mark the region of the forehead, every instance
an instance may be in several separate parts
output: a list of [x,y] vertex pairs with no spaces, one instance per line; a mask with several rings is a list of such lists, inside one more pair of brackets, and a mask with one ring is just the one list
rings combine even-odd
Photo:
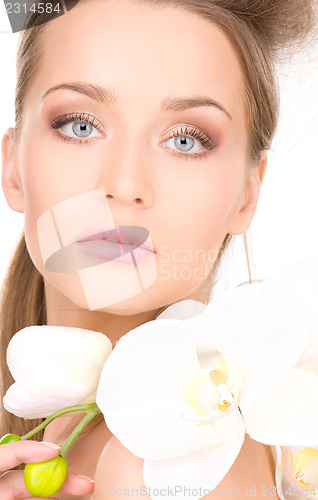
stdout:
[[118,102],[124,105],[133,104],[137,107],[156,107],[159,101],[171,95],[207,95],[218,101],[236,118],[243,114],[243,83],[239,60],[233,46],[222,31],[213,23],[197,15],[172,6],[156,7],[146,2],[138,3],[127,0],[110,0],[106,2],[83,2],[67,14],[47,25],[41,40],[43,50],[37,75],[36,89],[45,92],[50,86],[66,82],[83,81],[111,88],[118,97]]

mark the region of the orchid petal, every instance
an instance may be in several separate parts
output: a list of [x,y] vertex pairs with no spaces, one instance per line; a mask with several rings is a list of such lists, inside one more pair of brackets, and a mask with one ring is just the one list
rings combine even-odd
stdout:
[[304,448],[296,457],[296,461],[293,473],[294,477],[299,481],[303,482],[309,486],[309,488],[317,487],[318,483],[318,450],[311,448]]
[[[288,283],[296,285],[303,288],[312,293],[318,298],[318,258],[310,258],[287,266],[266,279],[265,282],[272,283]],[[304,353],[299,361],[299,365],[310,363],[317,363],[318,357],[318,323],[316,323],[311,333]]]
[[232,415],[226,419],[227,421],[226,426],[223,421],[225,440],[215,445],[200,449],[179,457],[174,457],[164,460],[145,460],[144,465],[144,479],[146,486],[152,490],[157,489],[160,491],[170,488],[170,495],[168,490],[164,497],[170,499],[174,498],[194,500],[206,495],[217,486],[229,470],[234,462],[243,444],[245,431],[242,419],[239,415]]
[[[292,477],[290,470],[290,463],[292,460],[292,452],[289,448],[276,446],[276,467],[275,476],[276,490],[278,495],[281,500],[285,500],[289,499],[296,500],[296,496],[292,493],[297,493],[297,489],[298,485],[297,481]],[[298,493],[297,498],[304,498],[299,496],[299,490]]]
[[94,402],[96,392],[102,367],[111,351],[111,343],[107,337],[100,333],[77,328],[44,326],[26,327],[14,335],[9,344],[7,352],[7,362],[10,370],[15,380],[22,389],[45,398],[50,394],[50,398],[60,398],[68,402],[87,403]]
[[309,258],[293,264],[289,265],[277,272],[267,278],[264,282],[269,283],[280,283],[293,284],[303,288],[312,293],[318,298],[318,258]]
[[16,416],[28,419],[45,418],[65,407],[72,406],[79,403],[76,399],[73,400],[69,398],[58,397],[54,397],[50,395],[39,394],[35,394],[23,389],[18,383],[14,383],[8,390],[3,400],[3,405],[5,409]]
[[[299,446],[285,447],[276,447],[278,457],[276,471],[276,479],[277,491],[281,500],[285,500],[289,499],[293,500],[300,499],[317,498],[317,486],[314,484],[317,483],[317,458],[318,452],[317,448],[304,448]],[[309,480],[312,481],[310,485]]]
[[283,461],[282,457],[281,448],[277,446],[276,449],[276,457],[274,457],[274,463],[276,463],[275,472],[275,481],[277,493],[280,499],[281,500],[285,500],[285,498],[283,494]]
[[318,377],[312,373],[301,369],[296,368],[290,372],[288,376],[284,381],[277,389],[256,403],[244,417],[248,434],[255,440],[266,444],[286,446],[310,446],[314,443],[318,443],[318,400],[316,396],[318,393]]
[[187,321],[187,327],[191,329],[195,338],[196,351],[202,370],[213,370],[216,364],[222,357],[222,355],[218,349],[215,341],[214,340],[213,332],[209,331],[206,327],[206,319],[202,313],[194,318],[189,318]]
[[186,417],[195,410],[187,398],[186,393],[187,384],[190,378],[200,371],[200,365],[197,358],[193,333],[186,322],[167,320],[149,322],[131,331],[121,338],[109,358],[103,369],[97,393],[97,403],[104,415],[106,423],[113,434],[131,451],[142,458],[159,459],[185,454],[201,447],[206,447],[220,441],[221,437],[215,428],[214,424],[198,425]]
[[205,310],[206,306],[202,303],[198,301],[190,299],[186,299],[188,300],[183,300],[175,303],[165,309],[156,319],[173,319],[186,320],[190,318],[194,317],[200,314]]
[[318,323],[317,321],[312,329],[304,352],[299,360],[298,365],[300,366],[304,364],[317,364],[318,362]]
[[261,283],[239,288],[215,298],[207,307],[202,316],[205,326],[204,331],[197,333],[202,347],[204,342],[207,350],[216,349],[221,352],[238,384],[246,394],[240,405],[247,411],[251,404],[270,392],[282,381],[297,362],[305,349],[306,343],[312,328],[318,316],[317,304],[314,296],[292,285]]

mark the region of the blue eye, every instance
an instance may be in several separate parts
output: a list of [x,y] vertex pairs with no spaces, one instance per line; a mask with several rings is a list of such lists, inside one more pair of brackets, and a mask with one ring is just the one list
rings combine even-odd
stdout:
[[81,122],[74,122],[72,126],[72,132],[78,137],[89,137],[93,130],[94,130],[93,126],[89,123]]
[[86,138],[101,137],[102,135],[92,124],[84,122],[70,122],[60,128],[64,134],[70,137],[77,138]]
[[201,145],[200,141],[188,136],[176,136],[166,141],[166,147],[170,147],[175,146],[179,152],[190,152],[192,153],[197,152],[203,150],[202,143]]
[[101,126],[97,120],[93,117],[89,115],[82,113],[75,114],[65,115],[55,120],[51,124],[51,128],[58,130],[62,130],[60,135],[65,136],[63,139],[72,141],[77,142],[85,142],[85,138],[89,140],[95,138],[104,137],[104,135],[101,131]]
[[177,130],[171,132],[169,138],[162,142],[162,146],[166,148],[171,148],[172,152],[177,155],[182,156],[186,159],[189,158],[197,158],[205,156],[208,150],[211,150],[216,146],[207,135],[202,131],[194,127],[184,126]]
[[186,151],[186,152],[190,151],[193,147],[195,143],[195,140],[191,137],[184,136],[174,137],[174,142],[177,148],[178,148],[182,151]]

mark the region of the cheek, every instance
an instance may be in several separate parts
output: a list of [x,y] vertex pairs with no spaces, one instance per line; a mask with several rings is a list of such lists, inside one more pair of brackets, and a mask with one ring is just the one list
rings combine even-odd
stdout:
[[57,158],[53,147],[44,141],[39,139],[36,130],[31,134],[27,132],[23,133],[19,151],[19,163],[24,193],[24,229],[27,246],[31,257],[34,263],[41,273],[45,271],[40,249],[39,239],[37,226],[38,221],[42,214],[58,203],[72,196],[72,191],[74,184],[66,183],[62,173],[66,170],[66,163],[61,161]]
[[[244,169],[234,168],[228,165],[222,165],[223,169],[219,168],[212,171],[201,169],[201,175],[197,175],[190,179],[185,177],[178,183],[171,181],[171,185],[179,187],[169,194],[170,203],[166,203],[161,207],[165,217],[158,218],[162,224],[159,231],[161,245],[158,258],[158,274],[163,283],[169,280],[183,287],[185,282],[190,286],[194,286],[204,280],[211,271],[225,237],[229,231],[229,227],[239,208],[244,188]],[[165,222],[169,219],[169,225]]]
[[56,179],[54,166],[56,162],[53,154],[41,140],[37,140],[36,137],[29,138],[26,133],[21,144],[19,160],[24,191],[25,203],[25,214],[27,218],[41,215],[41,209],[48,207],[55,191],[56,191],[55,180]]
[[26,229],[32,237],[36,229],[37,221],[42,214],[54,206],[60,203],[73,198],[84,192],[92,190],[89,182],[92,177],[84,176],[83,173],[84,166],[87,171],[87,163],[83,166],[79,161],[75,162],[70,155],[60,152],[60,148],[55,147],[54,141],[38,140],[34,137],[30,138],[27,135],[20,148],[20,169],[24,192],[25,223]]
[[245,184],[243,168],[227,168],[218,167],[213,170],[203,169],[195,178],[184,182],[175,183],[178,187],[169,205],[169,220],[174,223],[174,230],[171,235],[179,245],[201,248],[207,248],[219,244],[220,238],[223,239],[228,232],[228,228],[239,207]]
[[[64,142],[55,138],[50,132],[45,131],[45,124],[40,119],[37,123],[34,116],[35,123],[32,127],[31,117],[27,118],[22,137],[20,151],[20,162],[23,181],[25,192],[26,212],[38,213],[42,208],[43,211],[56,204],[79,194],[85,190],[90,191],[89,181],[92,175],[88,176],[88,164],[91,171],[91,165],[94,164],[94,158],[91,158],[91,154],[85,156],[81,150],[74,155],[74,150],[70,147],[66,147]],[[90,156],[89,161],[87,156]]]

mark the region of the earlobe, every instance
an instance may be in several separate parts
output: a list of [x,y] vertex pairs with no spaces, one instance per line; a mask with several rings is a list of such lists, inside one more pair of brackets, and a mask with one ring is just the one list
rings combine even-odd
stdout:
[[255,214],[259,198],[261,185],[264,179],[268,160],[266,151],[262,150],[260,153],[260,158],[258,164],[249,167],[250,171],[247,179],[247,183],[243,202],[232,223],[230,228],[229,233],[234,235],[243,234],[248,230]]
[[21,181],[19,175],[17,165],[16,150],[12,141],[14,128],[9,128],[3,136],[1,148],[2,156],[2,188],[8,204],[13,210],[22,213],[24,212],[24,195]]

